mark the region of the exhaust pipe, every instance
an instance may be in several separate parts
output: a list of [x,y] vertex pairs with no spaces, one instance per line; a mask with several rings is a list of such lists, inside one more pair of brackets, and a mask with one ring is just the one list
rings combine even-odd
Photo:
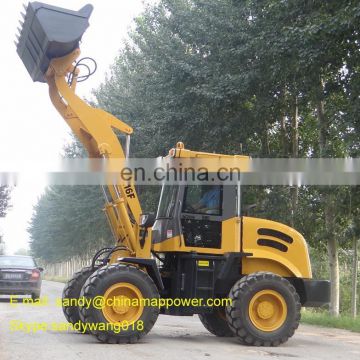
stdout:
[[23,18],[18,28],[17,41],[15,41],[17,52],[20,57],[33,81],[46,82],[45,75],[50,63],[53,58],[63,57],[79,47],[79,43],[84,33],[89,25],[89,18],[94,7],[90,4],[86,5],[78,11],[74,11],[54,6],[39,2],[30,2],[26,7],[24,4],[25,14],[21,13]]

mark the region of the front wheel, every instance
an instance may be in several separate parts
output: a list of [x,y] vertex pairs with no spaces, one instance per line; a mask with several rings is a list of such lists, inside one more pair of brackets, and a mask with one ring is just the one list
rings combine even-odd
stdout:
[[203,314],[198,315],[200,320],[206,329],[211,333],[216,336],[221,337],[230,337],[234,336],[234,335],[227,322],[224,308],[216,308],[213,313]]
[[229,297],[232,301],[232,304],[226,307],[226,314],[230,328],[243,344],[261,346],[276,346],[287,341],[293,335],[299,324],[301,306],[299,296],[294,288],[288,280],[272,273],[266,272],[258,272],[246,276],[236,282],[230,292]]
[[80,308],[80,315],[82,320],[99,341],[107,343],[132,343],[136,342],[150,331],[156,321],[159,314],[159,293],[153,281],[148,274],[132,265],[118,264],[114,264],[109,266],[101,268],[91,275],[82,288],[81,295],[87,305]]
[[86,281],[93,272],[97,269],[91,267],[85,267],[79,271],[75,273],[72,278],[68,281],[63,290],[62,297],[62,304],[63,312],[65,317],[68,322],[74,325],[78,324],[78,330],[82,333],[88,333],[88,332],[80,318],[78,303],[80,297],[80,293],[82,288]]

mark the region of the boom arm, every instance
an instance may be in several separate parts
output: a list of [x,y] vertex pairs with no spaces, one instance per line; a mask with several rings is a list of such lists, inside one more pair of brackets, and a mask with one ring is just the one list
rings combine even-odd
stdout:
[[[64,57],[52,59],[45,75],[46,80],[49,86],[49,93],[52,103],[85,147],[91,158],[125,158],[123,149],[113,129],[117,129],[128,136],[133,132],[132,128],[112,115],[103,110],[91,107],[75,94],[76,83],[76,75],[70,86],[67,82],[65,77],[74,71],[77,76],[78,69],[74,69],[73,62],[80,56],[80,50],[76,49]],[[141,213],[141,207],[134,186],[120,181],[118,184],[108,185],[110,200],[104,188],[106,202],[104,210],[106,214],[117,244],[125,246],[128,250],[125,255],[146,257],[150,257],[150,249],[142,249],[139,244],[139,227],[138,223]]]
[[[26,12],[23,16],[16,44],[18,53],[33,81],[47,82],[49,86],[49,93],[52,103],[87,150],[90,158],[108,158],[125,159],[124,151],[113,129],[118,130],[129,138],[133,131],[131,127],[103,110],[91,107],[75,94],[77,76],[80,69],[72,64],[80,55],[79,44],[82,36],[89,24],[88,20],[93,8],[91,4],[86,5],[78,11],[74,11],[38,2],[30,2],[25,8]],[[114,184],[108,186],[108,191],[103,187],[104,196],[106,200],[105,211],[117,245],[121,246],[121,250],[114,253],[110,261],[115,261],[118,256],[133,256],[146,258],[150,257],[150,244],[140,245],[140,231],[139,224],[141,208],[134,186],[119,179]],[[66,81],[66,77],[71,74],[71,80],[70,84]]]

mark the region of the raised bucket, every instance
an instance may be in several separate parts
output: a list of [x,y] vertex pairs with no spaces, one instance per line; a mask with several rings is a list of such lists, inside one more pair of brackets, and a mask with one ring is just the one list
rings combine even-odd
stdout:
[[49,66],[51,59],[61,57],[70,53],[79,46],[79,42],[82,36],[89,25],[89,18],[93,10],[93,6],[89,4],[85,6],[78,11],[74,11],[54,6],[39,2],[30,2],[25,8],[25,14],[22,13],[23,19],[20,23],[19,33],[17,36],[16,48],[18,53],[33,81],[45,82],[44,76]]

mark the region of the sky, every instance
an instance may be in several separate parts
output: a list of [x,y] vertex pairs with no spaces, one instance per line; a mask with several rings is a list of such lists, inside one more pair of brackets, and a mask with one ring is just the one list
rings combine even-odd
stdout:
[[[24,0],[9,0],[1,2],[0,23],[1,64],[2,70],[0,92],[0,173],[9,170],[9,163],[13,169],[20,169],[25,164],[45,161],[56,162],[59,158],[63,148],[70,138],[70,131],[64,121],[53,107],[48,96],[48,88],[46,84],[33,82],[16,52],[14,41],[23,6]],[[77,93],[85,98],[91,98],[91,90],[100,84],[126,38],[128,30],[133,26],[133,20],[144,8],[143,0],[89,0],[94,7],[90,20],[90,25],[83,37],[81,47],[82,56],[89,56],[95,59],[98,67],[96,73],[85,82],[78,84]],[[34,172],[29,171],[21,176],[17,185],[12,192],[11,198],[12,208],[4,219],[0,219],[0,232],[5,242],[6,253],[13,254],[17,249],[28,248],[29,235],[27,230],[33,211],[33,207],[46,186],[42,175]],[[78,10],[89,2],[77,0],[45,0],[50,4],[74,10]]]

